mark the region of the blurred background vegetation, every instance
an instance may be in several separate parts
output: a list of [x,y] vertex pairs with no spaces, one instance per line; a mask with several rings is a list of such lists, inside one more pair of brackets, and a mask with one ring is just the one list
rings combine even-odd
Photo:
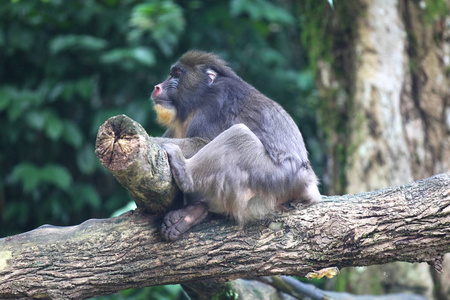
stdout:
[[143,125],[152,136],[162,135],[163,131],[154,121],[155,117],[149,99],[154,85],[164,80],[172,63],[189,48],[216,52],[229,62],[239,75],[269,96],[278,101],[293,115],[305,136],[316,168],[320,167],[321,152],[318,146],[314,107],[317,103],[312,75],[307,58],[300,45],[302,16],[293,2],[283,2],[286,6],[276,5],[267,0],[199,1],[138,1],[133,0],[75,1],[52,0],[48,1],[0,1],[0,124],[2,131],[0,138],[0,237],[27,231],[45,223],[56,225],[73,225],[90,218],[107,217],[132,200],[128,194],[100,164],[94,154],[95,138],[99,126],[111,116],[124,113]]
[[151,135],[160,136],[165,130],[157,125],[149,98],[154,85],[164,80],[172,63],[187,50],[196,49],[216,52],[229,62],[241,77],[284,106],[298,123],[305,137],[314,165],[320,176],[322,153],[319,146],[315,111],[317,99],[307,54],[301,48],[303,15],[295,1],[238,0],[226,1],[166,1],[101,0],[0,1],[0,128],[0,237],[21,233],[45,224],[60,225],[75,225],[87,219],[108,217],[131,201],[129,194],[99,163],[94,153],[95,139],[98,127],[111,116],[125,114],[142,124]]
[[[30,230],[44,224],[65,226],[78,224],[89,218],[106,218],[133,202],[127,192],[100,164],[94,153],[95,139],[98,127],[111,116],[125,114],[142,124],[151,135],[160,136],[165,130],[157,125],[149,98],[154,86],[166,78],[170,65],[191,48],[212,51],[222,56],[242,78],[279,103],[293,116],[304,136],[313,167],[321,180],[323,194],[355,193],[406,183],[450,170],[450,89],[450,3],[445,0],[406,0],[392,1],[358,0],[334,1],[334,9],[326,0],[231,0],[227,1],[133,0],[2,0],[0,4],[0,156],[0,238]],[[440,300],[450,297],[450,280],[430,274],[428,266],[413,271],[409,263],[403,274],[395,264],[388,279],[383,265],[371,273],[364,270],[344,270],[334,283],[334,289],[363,294],[380,294],[397,291],[408,285],[416,293],[419,283],[426,283],[425,292]],[[113,296],[117,299],[175,299],[180,293],[179,285],[125,291]],[[420,275],[426,274],[428,279],[424,281]]]

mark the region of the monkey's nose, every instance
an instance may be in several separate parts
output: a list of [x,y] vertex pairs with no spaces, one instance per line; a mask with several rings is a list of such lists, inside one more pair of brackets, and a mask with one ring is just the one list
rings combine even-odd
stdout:
[[155,86],[153,91],[152,93],[152,97],[156,97],[161,93],[162,87],[161,88],[160,84],[159,84]]

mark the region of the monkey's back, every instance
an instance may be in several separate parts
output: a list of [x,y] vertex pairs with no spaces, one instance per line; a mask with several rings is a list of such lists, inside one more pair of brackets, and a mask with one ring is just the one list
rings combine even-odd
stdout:
[[276,163],[281,163],[287,159],[291,159],[300,163],[308,161],[307,154],[302,136],[297,126],[289,114],[277,103],[264,95],[255,89],[253,89],[243,107],[238,123],[242,123],[248,126],[262,142],[272,160]]

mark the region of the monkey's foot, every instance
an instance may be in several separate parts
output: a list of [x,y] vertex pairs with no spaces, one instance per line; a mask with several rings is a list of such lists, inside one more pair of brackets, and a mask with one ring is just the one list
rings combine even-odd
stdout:
[[189,174],[186,169],[186,160],[182,153],[180,147],[174,144],[169,143],[161,145],[166,152],[168,156],[172,173],[173,176],[177,185],[183,192],[188,193],[193,192],[194,188],[193,180]]
[[185,207],[179,210],[171,211],[164,216],[163,222],[161,226],[161,233],[163,240],[174,241],[181,237],[181,235],[195,225],[199,223],[207,216],[208,212],[207,205],[201,202],[196,202]]
[[305,188],[300,198],[305,206],[309,206],[318,203],[322,201],[322,197],[320,193],[316,184],[310,184],[305,187]]

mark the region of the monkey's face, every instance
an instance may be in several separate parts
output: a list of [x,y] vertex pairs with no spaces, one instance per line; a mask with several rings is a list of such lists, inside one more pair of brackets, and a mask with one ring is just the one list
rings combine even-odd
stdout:
[[176,93],[180,79],[182,75],[182,70],[172,68],[169,78],[165,81],[155,86],[152,94],[152,98],[154,102],[154,107],[157,114],[157,122],[162,125],[168,127],[176,121],[177,117],[177,108],[175,99],[177,98]]
[[163,126],[172,127],[177,123],[181,123],[185,122],[201,103],[207,101],[206,89],[210,88],[216,78],[217,72],[204,66],[199,66],[195,68],[191,68],[182,64],[181,62],[177,62],[171,69],[170,74],[167,80],[155,86],[152,94],[152,98],[154,102],[154,107],[157,114],[157,122]]

